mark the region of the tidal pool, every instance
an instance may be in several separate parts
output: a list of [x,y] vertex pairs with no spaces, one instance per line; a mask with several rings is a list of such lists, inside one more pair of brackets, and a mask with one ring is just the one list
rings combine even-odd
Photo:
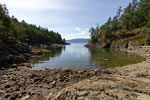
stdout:
[[62,47],[56,48],[46,48],[48,49],[52,52],[37,59],[32,63],[33,69],[46,69],[44,68],[51,69],[61,69],[67,67],[67,68],[76,69],[87,69],[102,68],[117,67],[126,66],[124,65],[135,64],[144,61],[144,59],[138,55],[125,52],[115,51],[117,50],[102,49],[98,49],[94,48],[90,49],[83,46],[86,44],[81,44],[77,43],[75,44],[67,45]]

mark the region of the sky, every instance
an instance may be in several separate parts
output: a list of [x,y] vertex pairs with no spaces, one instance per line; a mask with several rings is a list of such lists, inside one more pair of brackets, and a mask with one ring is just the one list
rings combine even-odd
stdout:
[[112,17],[116,15],[117,10],[121,5],[123,8],[127,6],[131,0],[0,0],[0,3],[5,4],[6,4],[9,11],[10,15],[14,15],[20,21],[25,20],[27,23],[39,25],[43,27],[53,31],[58,32],[62,35],[62,38],[70,39],[79,38],[89,38],[90,32],[89,34],[89,29],[92,27],[96,27],[97,24],[101,25],[105,23],[109,17]]

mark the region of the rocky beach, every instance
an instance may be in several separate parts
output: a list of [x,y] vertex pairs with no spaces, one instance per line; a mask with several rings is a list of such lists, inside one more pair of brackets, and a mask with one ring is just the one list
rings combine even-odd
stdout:
[[[77,70],[73,70],[68,68],[64,68],[63,70],[59,69],[33,70],[31,68],[31,62],[18,64],[14,67],[13,68],[5,69],[0,70],[0,100],[149,100],[150,98],[150,58],[149,60],[150,54],[150,48],[149,48],[137,47],[139,48],[125,49],[120,50],[123,51],[132,53],[136,53],[146,58],[146,61],[137,64],[129,65],[122,67],[102,69]],[[31,56],[30,60],[31,58],[35,58],[38,56],[36,55],[29,56]],[[40,50],[40,52],[46,52],[44,51]],[[33,51],[34,52],[38,50]]]

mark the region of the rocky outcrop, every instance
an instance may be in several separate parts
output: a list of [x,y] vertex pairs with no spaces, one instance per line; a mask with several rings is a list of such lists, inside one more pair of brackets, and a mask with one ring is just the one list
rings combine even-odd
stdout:
[[146,45],[146,28],[144,27],[140,27],[142,28],[128,29],[123,29],[119,31],[112,32],[113,34],[113,36],[111,38],[105,37],[102,35],[99,36],[96,43],[90,43],[84,46],[89,47],[104,48],[126,48],[131,49],[137,46]]
[[133,44],[129,41],[117,41],[113,42],[103,42],[94,44],[90,44],[90,43],[85,45],[85,47],[94,48],[112,48],[116,49],[123,48],[131,49],[136,47],[138,46]]
[[2,44],[4,45],[0,45],[0,66],[1,64],[0,68],[3,67],[7,67],[13,64],[14,63],[20,62],[21,60],[21,62],[25,60],[24,59],[20,59],[20,57],[18,57],[20,54],[30,52],[30,50],[29,46],[28,46],[24,44],[18,44],[12,45]]
[[42,55],[46,54],[44,53],[49,53],[50,51],[45,49],[41,49],[36,47],[30,47],[30,49],[28,45],[21,44],[17,44],[17,45],[12,46],[8,45],[10,46],[6,45],[0,46],[1,47],[0,50],[0,69],[10,68],[17,67],[22,64],[26,63],[27,62],[33,62],[31,61],[41,56]]

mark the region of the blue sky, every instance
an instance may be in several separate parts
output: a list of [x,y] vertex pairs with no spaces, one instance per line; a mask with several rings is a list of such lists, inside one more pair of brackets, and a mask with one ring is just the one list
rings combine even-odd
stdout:
[[101,25],[107,21],[107,20],[110,16],[112,17],[116,15],[116,12],[119,7],[119,6],[126,7],[131,0],[0,0],[0,3],[5,4],[6,4],[9,10],[11,16],[12,15],[16,15],[14,16],[20,20],[18,21],[24,20],[29,23],[39,25],[43,27],[50,29],[48,30],[53,30],[60,33],[61,34],[63,38],[69,39],[78,38],[88,38],[89,36],[89,32],[88,32],[91,27],[95,27],[97,24]]

